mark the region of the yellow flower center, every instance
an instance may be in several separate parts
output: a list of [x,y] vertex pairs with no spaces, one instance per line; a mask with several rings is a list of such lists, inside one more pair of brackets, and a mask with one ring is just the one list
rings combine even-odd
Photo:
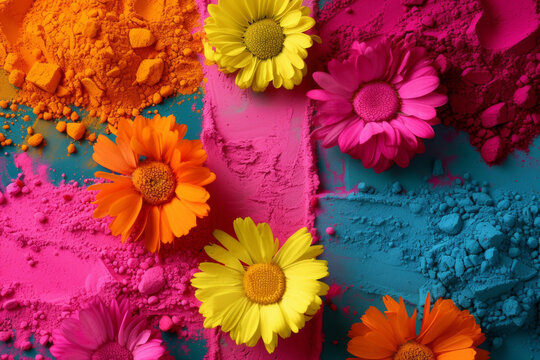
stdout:
[[435,357],[432,351],[427,347],[423,345],[419,344],[415,342],[409,342],[402,345],[394,356],[392,360],[435,360]]
[[254,264],[249,266],[243,278],[244,289],[247,297],[252,301],[259,304],[266,305],[272,304],[278,302],[282,297],[285,291],[286,279],[283,272],[279,266],[272,264]]
[[270,59],[280,54],[282,50],[284,41],[284,35],[281,26],[275,21],[271,19],[264,19],[255,22],[248,26],[248,27],[244,34],[244,43],[247,48],[253,55],[262,60]]
[[135,187],[141,194],[145,201],[153,205],[158,205],[169,201],[172,197],[175,191],[176,185],[176,181],[175,174],[169,166],[161,162],[149,161],[144,161],[135,170],[132,175],[132,181]]

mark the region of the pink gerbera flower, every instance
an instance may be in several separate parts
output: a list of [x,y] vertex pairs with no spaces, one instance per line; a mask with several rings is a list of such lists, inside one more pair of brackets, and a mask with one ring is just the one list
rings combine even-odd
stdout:
[[108,307],[99,299],[80,311],[76,317],[64,320],[61,327],[53,332],[53,345],[49,351],[59,360],[158,360],[165,352],[165,348],[161,345],[162,341],[159,332],[148,328],[147,317],[140,315],[132,316],[129,301],[125,299],[118,302],[114,299]]
[[328,65],[329,73],[317,72],[313,74],[314,79],[323,88],[309,91],[307,96],[322,103],[318,107],[317,122],[320,126],[315,132],[315,136],[321,139],[324,147],[340,146],[341,151],[361,160],[365,167],[372,168],[379,173],[389,168],[394,162],[405,168],[413,156],[424,151],[422,139],[434,137],[432,125],[439,124],[435,108],[444,105],[448,97],[434,92],[439,85],[439,79],[435,70],[427,58],[425,49],[414,45],[392,44],[386,37],[371,44],[354,42],[349,57],[343,62],[332,60]]

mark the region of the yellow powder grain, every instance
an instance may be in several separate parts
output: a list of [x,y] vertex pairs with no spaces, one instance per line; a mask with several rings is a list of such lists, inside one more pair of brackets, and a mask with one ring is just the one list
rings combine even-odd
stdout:
[[0,142],[4,142],[5,140],[6,139],[4,134],[2,133],[0,133]]
[[14,112],[18,111],[18,107],[19,108],[17,104],[13,103],[10,106],[10,110]]
[[42,63],[36,62],[31,68],[26,78],[30,82],[34,84],[41,89],[50,93],[54,93],[57,87],[61,80],[62,72],[59,66],[55,64],[47,63]]
[[84,135],[86,131],[86,126],[82,123],[67,123],[66,129],[68,136],[77,141],[81,139]]
[[0,100],[0,108],[6,109],[8,106],[8,102],[5,100]]
[[37,147],[41,144],[42,144],[44,138],[43,138],[42,134],[38,133],[37,133],[33,135],[28,139],[28,143],[30,146]]
[[65,121],[59,121],[56,126],[56,130],[62,133],[62,132],[66,131],[66,127],[67,125]]
[[22,145],[21,146],[21,150],[25,152],[28,150],[28,145],[24,144]]
[[27,133],[28,135],[32,135],[34,132],[33,128],[31,127],[27,127]]
[[96,139],[97,138],[95,133],[91,133],[88,137],[88,139],[90,142],[94,142]]
[[139,48],[143,48],[148,47],[154,44],[156,40],[150,30],[143,28],[134,28],[129,30],[129,40],[132,48],[136,49]]
[[70,154],[72,154],[76,152],[77,150],[74,144],[69,144],[67,148],[67,152]]
[[154,85],[159,82],[162,76],[164,67],[164,63],[162,59],[158,58],[156,59],[146,59],[141,62],[137,71],[136,76],[136,82],[141,84]]

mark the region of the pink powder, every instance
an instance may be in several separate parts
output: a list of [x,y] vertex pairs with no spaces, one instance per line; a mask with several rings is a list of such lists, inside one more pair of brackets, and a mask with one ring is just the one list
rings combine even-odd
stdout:
[[[0,208],[0,238],[2,242],[0,281],[0,320],[0,332],[3,338],[7,338],[13,328],[17,335],[16,348],[21,350],[28,346],[27,338],[33,333],[40,344],[45,345],[49,342],[51,333],[65,317],[69,317],[85,303],[98,296],[108,301],[123,293],[143,314],[154,315],[155,324],[161,316],[166,315],[174,319],[174,329],[186,339],[201,338],[202,318],[198,313],[198,303],[189,282],[202,258],[202,247],[211,239],[209,224],[203,224],[193,233],[158,255],[148,253],[141,243],[121,244],[120,239],[111,235],[108,226],[110,219],[95,219],[91,216],[96,206],[92,204],[93,194],[74,182],[67,183],[63,181],[58,187],[50,183],[47,177],[47,167],[43,165],[33,166],[32,161],[25,153],[15,157],[15,163],[22,173],[12,183],[23,188],[15,195],[6,195],[6,201]],[[211,344],[216,333],[205,330],[202,334]]]
[[[217,175],[216,181],[208,187],[211,194],[210,204],[212,208],[211,221],[213,227],[232,232],[233,218],[250,216],[257,222],[268,222],[274,233],[282,242],[298,229],[304,227],[313,228],[314,218],[310,205],[319,183],[316,171],[312,144],[309,136],[312,110],[305,95],[308,89],[307,84],[292,91],[270,88],[263,94],[257,94],[249,90],[239,89],[234,83],[234,76],[228,76],[219,72],[217,66],[205,67],[205,75],[208,79],[206,86],[202,140],[209,155],[207,164]],[[322,316],[318,315],[307,323],[304,329],[285,340],[280,338],[276,351],[270,357],[261,344],[253,348],[235,345],[227,334],[217,333],[225,340],[225,344],[216,343],[217,348],[210,347],[209,357],[214,353],[225,359],[252,358],[277,359],[318,359],[322,346],[321,328]],[[198,0],[202,18],[207,18],[206,6],[210,1]],[[314,1],[304,1],[304,5],[314,8]]]
[[[382,35],[413,40],[428,50],[441,74],[441,87],[448,89],[449,105],[439,111],[442,123],[469,133],[471,144],[479,150],[484,160],[489,164],[498,164],[516,149],[527,150],[531,142],[540,132],[540,121],[537,91],[540,77],[540,45],[537,41],[539,23],[535,0],[508,1],[504,0],[460,1],[442,0],[438,1],[394,0],[383,1],[373,0],[358,1],[348,0],[326,5],[320,14],[319,29],[323,44],[317,48],[317,57],[321,59],[321,70],[332,57],[342,58],[354,40],[363,41]],[[497,112],[497,106],[503,106],[503,111]]]

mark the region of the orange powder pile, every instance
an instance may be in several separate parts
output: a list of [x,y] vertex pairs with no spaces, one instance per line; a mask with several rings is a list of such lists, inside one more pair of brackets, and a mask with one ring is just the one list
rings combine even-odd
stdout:
[[201,34],[193,31],[199,24],[199,18],[194,0],[0,0],[0,64],[9,74],[9,82],[20,88],[15,102],[31,106],[38,117],[46,120],[68,116],[70,111],[66,106],[73,105],[85,108],[90,114],[114,125],[120,117],[137,115],[147,106],[159,103],[165,98],[178,93],[189,94],[196,91],[202,80],[202,69],[196,55],[202,51]]

